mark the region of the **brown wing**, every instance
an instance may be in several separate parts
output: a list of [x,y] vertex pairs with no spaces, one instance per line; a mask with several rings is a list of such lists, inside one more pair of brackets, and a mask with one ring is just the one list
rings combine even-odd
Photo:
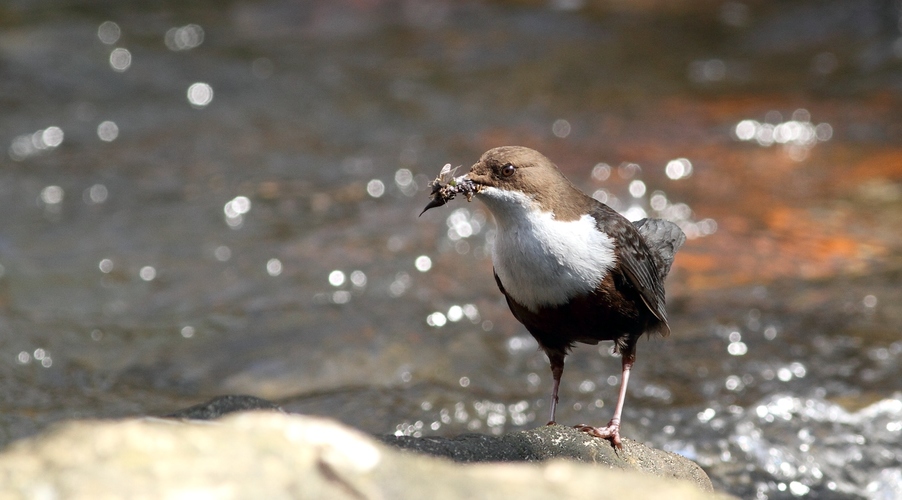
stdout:
[[670,330],[667,324],[664,289],[662,280],[658,279],[659,273],[654,259],[644,239],[635,226],[608,206],[599,203],[595,208],[593,215],[597,222],[597,227],[617,241],[616,252],[622,274],[638,293],[647,309],[663,324],[659,328],[660,333],[665,336],[669,334]]

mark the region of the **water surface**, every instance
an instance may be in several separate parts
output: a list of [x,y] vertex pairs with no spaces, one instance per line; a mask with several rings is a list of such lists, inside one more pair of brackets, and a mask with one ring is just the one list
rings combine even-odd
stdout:
[[[167,413],[222,393],[245,393],[276,400],[292,411],[328,415],[370,432],[452,436],[464,432],[502,433],[546,422],[549,366],[529,335],[511,316],[491,277],[492,218],[479,203],[460,200],[416,218],[428,199],[426,185],[445,163],[469,167],[488,147],[523,144],[544,152],[582,189],[635,219],[647,215],[677,220],[690,236],[667,282],[671,338],[641,340],[625,414],[624,435],[689,456],[704,466],[717,486],[745,498],[895,498],[902,495],[901,309],[902,237],[902,54],[898,8],[878,2],[737,3],[616,9],[582,2],[227,2],[173,10],[147,6],[79,8],[48,0],[0,9],[0,203],[0,374],[0,442],[7,443],[59,420]],[[567,362],[558,421],[602,425],[611,417],[620,362],[603,345],[578,347]]]

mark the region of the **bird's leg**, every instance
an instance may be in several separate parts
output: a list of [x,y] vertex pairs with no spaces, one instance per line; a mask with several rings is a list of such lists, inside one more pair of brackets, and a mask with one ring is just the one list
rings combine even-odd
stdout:
[[556,409],[559,399],[558,393],[561,379],[564,367],[564,355],[560,353],[546,352],[550,362],[550,366],[553,378],[553,382],[551,400],[551,411],[550,420],[547,425],[555,425],[556,423],[555,417]]
[[616,448],[622,448],[620,436],[620,428],[622,413],[626,395],[630,371],[635,359],[635,350],[631,347],[622,351],[622,372],[620,388],[616,407],[612,418],[606,426],[600,428],[584,425],[577,425],[576,428],[589,434],[600,438],[609,439]]

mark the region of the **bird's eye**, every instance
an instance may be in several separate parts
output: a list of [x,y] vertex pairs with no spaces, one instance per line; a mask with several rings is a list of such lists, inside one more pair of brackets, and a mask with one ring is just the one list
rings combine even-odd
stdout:
[[502,175],[506,177],[513,175],[516,169],[515,168],[512,164],[508,163],[503,166],[501,170]]

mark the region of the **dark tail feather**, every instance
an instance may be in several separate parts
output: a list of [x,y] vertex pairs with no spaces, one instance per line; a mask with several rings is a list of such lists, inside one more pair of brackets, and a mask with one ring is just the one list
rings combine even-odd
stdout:
[[658,219],[642,219],[633,223],[643,237],[653,256],[659,275],[662,282],[669,272],[674,259],[675,254],[684,243],[686,239],[685,233],[675,224],[669,221]]

